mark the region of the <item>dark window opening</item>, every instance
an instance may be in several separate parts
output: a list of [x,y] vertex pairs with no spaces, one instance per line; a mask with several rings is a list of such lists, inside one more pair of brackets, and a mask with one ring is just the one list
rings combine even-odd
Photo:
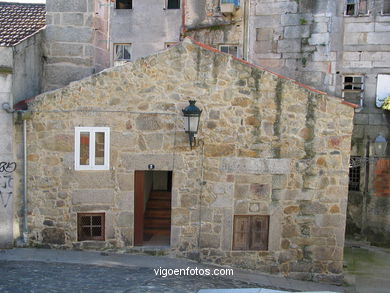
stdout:
[[105,217],[104,213],[83,213],[78,215],[77,221],[78,231],[78,241],[95,240],[104,241],[105,237],[104,238]]
[[385,14],[390,14],[390,0],[384,0],[383,5],[382,13]]
[[350,161],[349,178],[349,191],[360,191],[360,174],[361,170],[360,163],[360,157],[351,157]]
[[368,13],[367,0],[346,0],[346,8],[345,15],[354,16],[361,15],[365,15]]
[[353,2],[353,4],[347,4],[346,7],[346,13],[344,14],[352,16],[355,15],[356,6]]
[[233,250],[268,250],[269,223],[269,216],[251,215],[244,216],[234,216],[233,241]]
[[363,107],[364,91],[364,76],[343,76],[343,84],[342,95],[343,99],[349,102],[357,104]]
[[131,44],[114,44],[114,52],[115,50],[114,59],[116,61],[131,60]]
[[168,0],[167,5],[167,9],[180,9],[180,0]]
[[238,57],[238,46],[234,45],[220,45],[220,50],[221,52],[233,55],[234,57]]
[[132,9],[132,0],[116,0],[116,9]]

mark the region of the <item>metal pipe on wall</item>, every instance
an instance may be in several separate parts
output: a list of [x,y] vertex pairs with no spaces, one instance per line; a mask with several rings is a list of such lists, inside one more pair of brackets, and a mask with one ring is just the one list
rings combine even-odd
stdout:
[[27,219],[28,215],[27,200],[27,122],[24,118],[23,121],[23,156],[24,164],[23,185],[23,242],[28,245],[28,223]]

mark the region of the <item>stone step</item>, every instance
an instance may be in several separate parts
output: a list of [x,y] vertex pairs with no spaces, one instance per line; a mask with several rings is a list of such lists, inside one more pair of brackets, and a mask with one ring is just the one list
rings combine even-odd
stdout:
[[159,200],[151,199],[147,202],[146,209],[157,208],[165,208],[170,209],[171,205],[171,202],[169,201],[163,200]]
[[144,226],[145,228],[149,228],[153,227],[155,228],[164,227],[164,228],[172,226],[171,225],[171,219],[169,218],[145,218],[144,221]]
[[170,233],[170,229],[169,228],[167,229],[147,228],[149,229],[144,229],[144,235],[151,235],[149,234],[156,235],[168,235],[169,237]]
[[154,191],[150,193],[150,199],[163,199],[170,200],[171,198],[171,192],[155,191]]
[[169,209],[147,209],[145,213],[145,217],[150,218],[170,218],[171,216],[171,210]]

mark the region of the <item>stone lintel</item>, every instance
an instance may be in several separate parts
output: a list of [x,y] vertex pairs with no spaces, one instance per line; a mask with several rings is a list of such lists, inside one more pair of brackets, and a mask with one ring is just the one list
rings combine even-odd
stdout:
[[254,174],[286,174],[290,173],[290,159],[272,159],[250,158],[243,158],[232,157],[228,158],[223,158],[221,161],[221,170],[230,173],[243,174],[247,173]]

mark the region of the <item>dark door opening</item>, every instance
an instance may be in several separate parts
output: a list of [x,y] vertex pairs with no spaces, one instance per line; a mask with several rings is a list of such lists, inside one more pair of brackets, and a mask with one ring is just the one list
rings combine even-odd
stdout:
[[139,246],[143,245],[162,246],[170,245],[171,217],[171,201],[172,179],[172,171],[135,171],[135,204],[134,209],[135,213],[134,230],[134,244]]

